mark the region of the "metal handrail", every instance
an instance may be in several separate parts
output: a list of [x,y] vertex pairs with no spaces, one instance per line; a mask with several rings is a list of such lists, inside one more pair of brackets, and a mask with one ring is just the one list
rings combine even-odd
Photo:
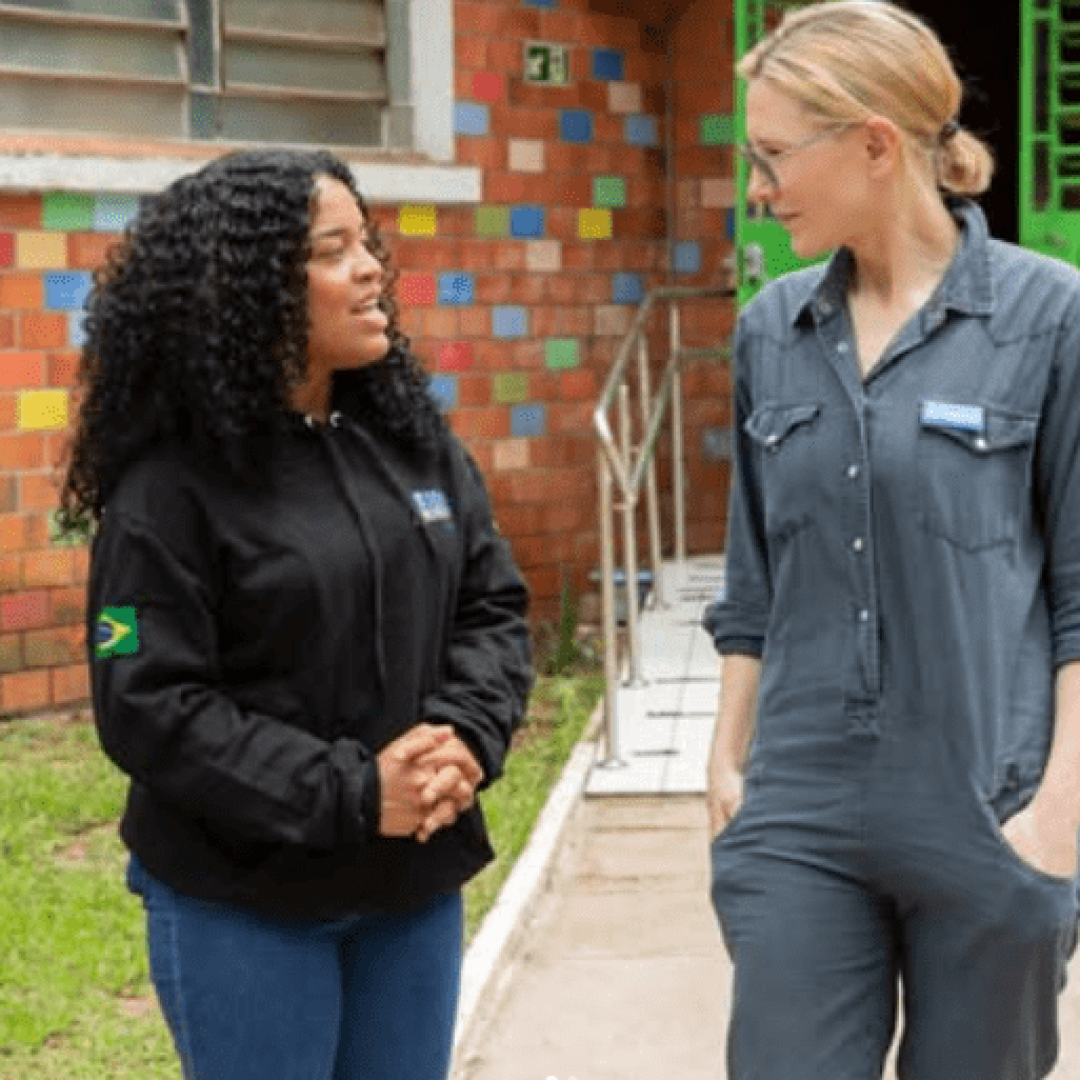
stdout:
[[[607,749],[601,764],[608,767],[622,766],[617,707],[619,664],[616,632],[614,535],[615,495],[617,489],[623,527],[622,545],[629,659],[627,685],[643,687],[638,624],[638,562],[636,514],[642,487],[645,491],[654,602],[665,607],[662,582],[660,520],[655,455],[665,417],[670,404],[673,472],[673,517],[675,558],[681,567],[686,561],[686,521],[681,369],[686,360],[724,356],[726,348],[683,350],[678,303],[690,300],[732,298],[736,292],[728,286],[665,286],[650,291],[640,305],[621,344],[592,416],[597,437],[601,530],[601,585],[605,663],[604,723]],[[651,394],[646,326],[655,308],[666,303],[669,311],[669,357],[654,398]],[[629,380],[636,352],[641,442],[634,445]],[[608,411],[617,404],[617,435],[608,419]]]

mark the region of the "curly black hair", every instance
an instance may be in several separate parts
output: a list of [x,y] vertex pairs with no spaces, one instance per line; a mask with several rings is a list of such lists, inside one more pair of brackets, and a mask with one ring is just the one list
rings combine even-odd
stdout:
[[77,397],[81,404],[67,449],[57,522],[62,533],[80,531],[100,520],[105,503],[125,468],[157,443],[174,438],[193,448],[199,460],[217,462],[235,476],[254,480],[268,465],[263,440],[279,428],[290,410],[290,391],[304,381],[307,371],[307,274],[310,221],[319,177],[341,181],[353,194],[367,222],[371,251],[385,269],[381,305],[389,318],[390,352],[374,376],[354,380],[351,392],[361,394],[365,422],[382,429],[408,450],[430,447],[445,422],[428,390],[430,381],[399,327],[392,262],[346,164],[324,151],[258,150],[225,155],[142,202],[137,216],[96,277],[88,301]]

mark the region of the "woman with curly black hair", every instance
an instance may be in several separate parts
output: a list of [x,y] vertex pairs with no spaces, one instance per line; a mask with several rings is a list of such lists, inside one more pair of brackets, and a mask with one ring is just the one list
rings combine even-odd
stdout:
[[324,152],[262,151],[225,156],[146,202],[89,297],[78,416],[62,494],[61,521],[68,529],[95,523],[87,622],[95,718],[104,750],[132,779],[120,832],[131,853],[127,882],[146,907],[151,973],[187,1079],[438,1080],[447,1074],[460,973],[462,885],[492,857],[475,791],[496,779],[530,684],[525,588],[492,519],[482,479],[427,393],[427,379],[398,326],[391,263],[346,165]]

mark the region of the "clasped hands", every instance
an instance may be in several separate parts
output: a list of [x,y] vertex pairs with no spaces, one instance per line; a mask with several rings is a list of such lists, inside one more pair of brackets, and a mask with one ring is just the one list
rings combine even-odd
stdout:
[[483,778],[483,770],[468,746],[458,737],[451,726],[420,723],[386,746],[377,756],[380,781],[380,833],[385,836],[398,837],[413,836],[423,844],[439,829],[451,824],[474,803],[476,790]]

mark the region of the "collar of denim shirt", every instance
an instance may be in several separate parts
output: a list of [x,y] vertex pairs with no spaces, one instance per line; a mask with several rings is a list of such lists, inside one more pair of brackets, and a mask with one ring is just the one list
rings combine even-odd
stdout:
[[[961,230],[961,244],[960,249],[929,303],[938,310],[951,310],[974,316],[988,316],[993,312],[994,296],[990,252],[991,241],[985,216],[981,208],[971,200],[947,195],[946,204]],[[854,258],[848,248],[840,248],[830,259],[815,286],[813,279],[807,282],[808,292],[804,299],[794,305],[794,325],[800,325],[811,319],[819,324],[844,308]]]

